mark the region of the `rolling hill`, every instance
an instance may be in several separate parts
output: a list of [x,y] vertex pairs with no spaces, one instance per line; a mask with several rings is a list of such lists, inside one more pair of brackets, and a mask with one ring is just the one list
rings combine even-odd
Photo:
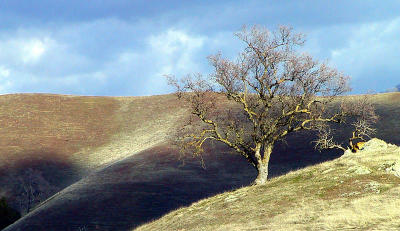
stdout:
[[[163,142],[168,131],[179,117],[181,110],[174,105],[175,96],[133,97],[88,97],[40,94],[0,95],[0,196],[5,196],[18,210],[20,198],[15,198],[24,190],[16,184],[30,185],[31,179],[20,179],[25,177],[40,178],[42,183],[46,183],[47,187],[41,190],[48,196],[77,181],[91,172],[132,154]],[[164,126],[156,126],[160,123]],[[41,200],[47,199],[42,196]]]
[[372,139],[366,143],[364,149],[357,153],[347,152],[340,158],[292,172],[273,179],[265,185],[245,187],[234,191],[225,193],[199,201],[188,207],[182,208],[172,212],[155,221],[140,227],[134,230],[230,230],[400,230],[400,148],[378,139]]
[[[37,94],[0,95],[0,184],[0,196],[4,195],[12,200],[14,206],[18,208],[18,198],[13,189],[13,179],[21,177],[26,169],[35,169],[48,183],[50,194],[30,212],[4,230],[131,230],[139,225],[158,218],[173,210],[183,206],[187,206],[201,199],[248,185],[257,173],[239,156],[226,154],[227,150],[221,146],[210,146],[204,155],[206,169],[201,168],[199,160],[186,156],[184,164],[178,158],[178,151],[169,145],[167,137],[179,124],[184,116],[185,110],[180,107],[174,95],[169,95],[142,97],[91,97]],[[309,144],[310,138],[301,134],[288,138],[288,145],[281,144],[276,147],[271,158],[270,171],[274,178],[271,183],[278,181],[287,173],[291,176],[293,170],[311,166],[299,171],[308,171],[314,165],[340,157],[340,152],[317,153]],[[391,143],[400,145],[400,136],[396,135],[400,129],[400,93],[387,93],[373,96],[381,119],[377,125],[378,131],[377,137]]]

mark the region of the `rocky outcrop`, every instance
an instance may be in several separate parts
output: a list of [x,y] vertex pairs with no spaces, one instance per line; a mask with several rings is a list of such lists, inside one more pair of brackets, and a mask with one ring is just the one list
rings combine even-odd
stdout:
[[370,174],[376,170],[381,171],[395,175],[396,177],[400,177],[400,147],[392,144],[389,144],[382,140],[374,138],[365,143],[365,145],[357,153],[353,153],[349,150],[346,151],[342,157],[345,160],[349,160],[351,164],[346,173],[360,175],[366,174]]

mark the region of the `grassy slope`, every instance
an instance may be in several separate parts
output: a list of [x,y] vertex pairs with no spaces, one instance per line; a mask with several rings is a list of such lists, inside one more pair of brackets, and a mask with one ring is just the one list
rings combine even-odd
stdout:
[[[338,159],[295,171],[273,179],[265,185],[246,187],[202,200],[193,204],[189,207],[178,209],[153,222],[140,227],[135,230],[400,230],[400,224],[400,160],[400,148],[394,145],[386,146],[386,143],[375,140],[366,144],[365,150],[356,154],[348,153]],[[398,169],[397,176],[389,169]]]
[[[32,230],[40,230],[47,225],[47,229],[74,230],[85,225],[90,228],[96,227],[100,230],[130,230],[129,228],[158,217],[180,206],[185,206],[199,199],[247,184],[253,179],[255,172],[239,158],[224,155],[225,149],[210,149],[206,162],[208,168],[204,170],[200,168],[197,160],[187,159],[188,165],[182,167],[177,159],[177,152],[162,144],[168,133],[182,116],[182,111],[177,104],[174,95],[143,97],[81,97],[37,95],[18,95],[26,98],[35,97],[53,97],[55,103],[57,97],[81,99],[83,106],[78,111],[67,114],[84,115],[91,121],[93,128],[97,128],[105,134],[102,142],[92,146],[83,139],[77,139],[79,148],[70,153],[66,152],[61,156],[67,157],[68,164],[79,167],[67,170],[71,172],[83,169],[87,172],[95,169],[99,170],[65,189],[43,204],[36,210],[29,214],[8,230],[17,230],[22,227],[28,227]],[[271,175],[278,176],[294,169],[300,168],[337,157],[338,153],[330,155],[315,153],[310,145],[305,145],[310,139],[300,135],[289,139],[289,146],[279,146],[274,151],[270,167]],[[392,143],[400,144],[400,136],[393,136],[400,128],[396,115],[400,114],[400,94],[393,93],[374,96],[381,114],[385,119],[378,124],[380,131],[377,137],[382,138]],[[41,121],[55,120],[57,104],[52,105],[52,113],[38,113],[36,117]],[[46,143],[49,139],[33,135],[27,141],[17,138],[18,145],[35,140]],[[46,130],[49,123],[41,123],[36,130]],[[90,114],[89,105],[99,108],[96,113]],[[103,113],[108,115],[108,120],[95,119]],[[24,103],[20,103],[26,112],[32,109]],[[85,137],[91,135],[91,128],[86,128]],[[0,155],[10,158],[8,152],[1,152]],[[64,143],[59,143],[55,147],[63,149]],[[45,154],[50,144],[41,149]],[[57,138],[65,133],[53,133]],[[17,108],[2,114],[14,113]],[[66,121],[66,115],[58,115],[64,118],[59,121]],[[90,105],[83,102],[97,100]],[[34,100],[32,104],[39,104],[40,100]],[[8,143],[0,148],[10,148]],[[71,103],[70,110],[73,111],[75,107]],[[79,124],[83,119],[74,119]],[[49,155],[42,159],[49,159],[53,157]],[[29,133],[32,128],[20,134]],[[32,225],[37,225],[37,229],[32,229]],[[126,157],[123,161],[116,161]],[[62,105],[68,109],[67,104]],[[130,155],[140,151],[134,156]],[[20,110],[20,115],[25,111]]]
[[[158,138],[162,140],[171,124],[179,114],[174,96],[130,97],[94,97],[39,94],[0,95],[0,167],[10,167],[27,158],[41,159],[46,158],[60,159],[87,167],[95,167],[130,154],[125,150],[117,149],[120,144],[128,145],[128,152],[142,150],[157,143]],[[109,152],[114,152],[114,148],[118,154],[109,156]],[[130,144],[131,140],[136,140],[141,137],[136,143]],[[157,124],[164,125],[161,129]],[[107,155],[103,155],[106,148]],[[132,138],[133,133],[136,137]]]
[[[180,114],[175,97],[171,95],[167,96],[135,97],[92,97],[40,94],[14,94],[0,96],[0,196],[4,195],[12,201],[15,195],[11,186],[15,177],[21,175],[27,168],[32,168],[41,172],[46,180],[50,182],[54,187],[60,189],[78,180],[94,169],[98,168],[165,141],[165,136]],[[18,204],[15,200],[13,204]],[[160,124],[164,126],[156,126]]]
[[4,95],[0,97],[1,145],[1,166],[12,166],[17,162],[28,157],[34,158],[33,154],[38,157],[45,153],[52,156],[42,156],[48,158],[62,158],[68,160],[71,154],[76,152],[83,148],[100,146],[109,141],[111,134],[114,134],[118,129],[118,125],[113,122],[117,105],[116,100],[111,98],[83,97],[62,96],[38,94],[20,94],[16,95]]

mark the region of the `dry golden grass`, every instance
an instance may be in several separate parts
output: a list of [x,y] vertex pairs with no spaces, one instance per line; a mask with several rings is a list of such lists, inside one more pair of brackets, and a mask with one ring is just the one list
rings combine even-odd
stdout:
[[9,169],[20,161],[28,159],[62,159],[66,161],[71,161],[71,154],[76,152],[85,147],[96,147],[109,142],[111,135],[118,131],[118,125],[113,123],[114,117],[114,112],[118,106],[113,98],[63,96],[40,94],[18,94],[16,95],[4,95],[0,97],[0,166],[7,166]]
[[0,97],[0,166],[9,168],[27,159],[59,159],[90,169],[127,156],[165,141],[165,137],[171,127],[181,115],[182,110],[178,109],[175,96],[127,97],[93,97],[38,94],[16,94],[14,95],[4,95]]
[[400,230],[400,178],[396,176],[393,167],[400,162],[400,148],[375,139],[366,144],[365,149],[356,154],[350,152],[338,159],[295,171],[273,179],[263,186],[250,186],[222,194],[197,202],[188,207],[176,210],[155,221],[139,227],[135,230]]
[[105,145],[96,148],[89,153],[87,163],[95,167],[100,166],[109,165],[116,161],[120,160],[133,154],[142,151],[160,144],[166,142],[168,134],[175,128],[179,121],[184,115],[184,110],[177,107],[175,96],[171,95],[167,96],[139,97],[121,97],[115,98],[119,103],[120,107],[116,113],[116,123],[122,125],[118,133],[113,134],[110,141]]

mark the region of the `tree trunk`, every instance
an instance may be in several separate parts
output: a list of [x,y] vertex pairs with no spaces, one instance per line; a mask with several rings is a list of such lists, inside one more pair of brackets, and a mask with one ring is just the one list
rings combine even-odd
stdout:
[[269,164],[270,156],[272,152],[272,146],[265,146],[263,152],[264,150],[263,156],[260,157],[262,158],[258,160],[257,168],[258,172],[258,175],[254,182],[254,184],[259,185],[265,184],[267,182],[268,178],[268,168]]
[[267,165],[259,165],[257,171],[258,169],[258,173],[257,177],[254,182],[257,185],[261,185],[266,183],[268,179],[268,163],[265,164]]

